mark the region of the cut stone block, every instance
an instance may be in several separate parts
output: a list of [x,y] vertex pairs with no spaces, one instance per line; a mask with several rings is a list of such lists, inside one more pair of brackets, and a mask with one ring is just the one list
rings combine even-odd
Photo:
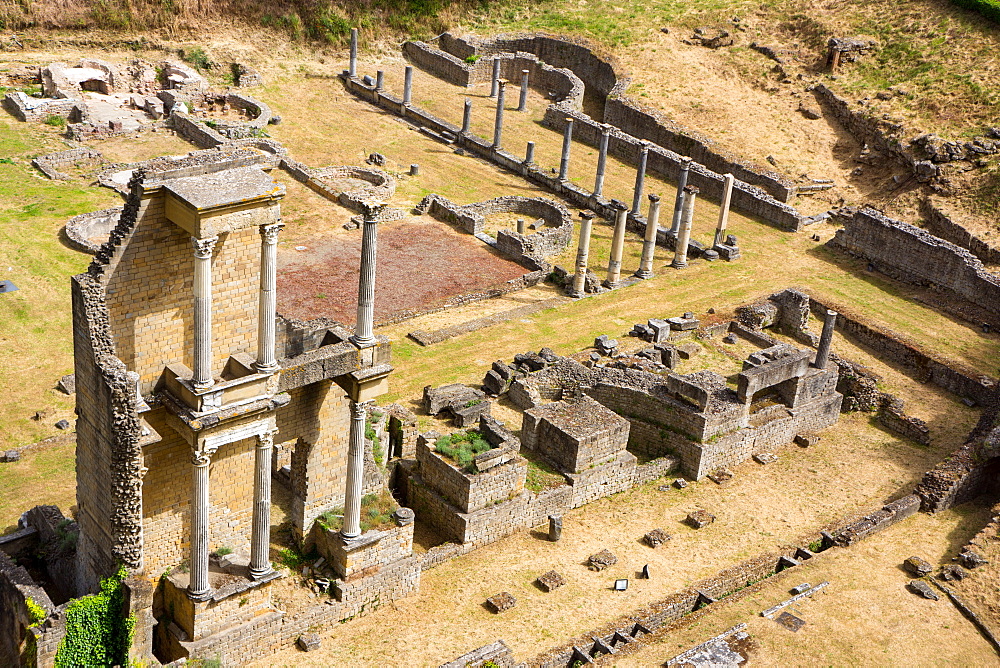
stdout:
[[937,601],[939,597],[927,583],[921,580],[912,580],[908,583],[907,587],[910,591],[926,599]]
[[670,323],[665,320],[659,319],[649,319],[647,322],[647,327],[652,338],[651,341],[654,343],[664,342],[668,339],[670,331]]
[[671,536],[661,529],[657,528],[645,534],[644,539],[645,543],[654,549],[659,547],[671,539]]
[[790,592],[795,595],[801,594],[810,589],[811,584],[807,583],[803,583],[796,586],[791,589]]
[[677,347],[678,353],[681,359],[690,359],[700,353],[702,349],[700,345],[693,343],[686,343]]
[[715,521],[715,516],[704,510],[698,510],[688,514],[687,521],[689,525],[696,529],[702,528],[710,524]]
[[961,566],[950,564],[943,567],[938,577],[940,579],[944,581],[956,581],[964,579],[966,572]]
[[557,588],[566,584],[566,580],[559,573],[554,570],[552,570],[537,578],[538,583],[546,592],[550,592]]
[[911,574],[917,577],[923,577],[929,574],[933,569],[932,565],[925,560],[917,556],[911,556],[904,561],[904,568]]
[[607,549],[603,549],[595,554],[591,555],[588,559],[588,569],[595,571],[601,571],[612,565],[617,564],[617,557]]
[[977,553],[970,551],[965,551],[958,556],[959,563],[966,568],[971,570],[985,564],[989,563],[987,560]]
[[57,429],[64,430],[68,429],[70,427],[70,423],[67,420],[63,419],[55,423],[54,425]]
[[675,487],[679,489],[683,489],[688,486],[688,482],[683,478],[677,478],[672,483]]
[[782,612],[775,620],[778,624],[795,633],[805,625],[805,621],[798,617],[787,612]]
[[717,484],[722,484],[731,480],[734,476],[732,472],[726,469],[721,469],[708,475],[709,479],[710,479]]
[[813,446],[820,441],[820,437],[815,434],[802,433],[804,434],[797,434],[794,438],[794,442],[799,446],[804,448]]
[[700,323],[695,317],[675,317],[667,319],[671,329],[679,331],[690,331],[696,329]]
[[486,602],[491,609],[497,614],[510,609],[516,604],[516,600],[509,592],[501,592],[488,598]]
[[298,646],[304,651],[308,652],[317,650],[321,648],[321,643],[319,635],[316,633],[307,633],[299,637],[297,641]]
[[0,461],[6,462],[10,463],[19,461],[21,457],[19,450],[8,450],[0,454]]
[[778,456],[776,454],[769,452],[759,453],[753,456],[754,460],[760,464],[764,465],[776,462],[778,460]]
[[57,385],[58,389],[68,395],[71,395],[75,393],[75,374],[70,374],[62,377]]

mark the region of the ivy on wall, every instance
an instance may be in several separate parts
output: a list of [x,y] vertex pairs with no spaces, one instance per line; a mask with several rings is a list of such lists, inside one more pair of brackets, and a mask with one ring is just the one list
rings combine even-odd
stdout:
[[83,666],[128,666],[128,653],[132,642],[135,624],[135,616],[123,616],[124,599],[123,582],[127,574],[125,567],[121,565],[114,575],[101,581],[101,592],[79,598],[72,602],[66,611],[66,635],[60,644],[55,659],[56,668]]

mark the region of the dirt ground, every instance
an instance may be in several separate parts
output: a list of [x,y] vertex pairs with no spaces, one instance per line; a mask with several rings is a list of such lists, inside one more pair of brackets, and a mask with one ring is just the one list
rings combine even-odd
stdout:
[[[452,298],[496,287],[527,272],[525,268],[501,256],[481,241],[442,222],[423,216],[378,225],[378,261],[375,296],[375,318],[377,323],[410,312],[418,312],[440,306]],[[361,251],[361,230],[355,230],[346,234],[327,234],[306,238],[299,237],[295,246],[283,244],[278,254],[278,311],[282,316],[306,320],[324,316],[352,326],[356,318],[358,279]]]

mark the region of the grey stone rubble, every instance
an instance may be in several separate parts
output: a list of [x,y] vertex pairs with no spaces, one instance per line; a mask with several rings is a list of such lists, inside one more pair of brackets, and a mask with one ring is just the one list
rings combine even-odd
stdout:
[[786,607],[804,599],[812,596],[829,586],[830,582],[823,582],[778,604],[760,613],[761,617],[771,618]]
[[618,560],[616,556],[607,549],[602,549],[602,550],[590,556],[587,561],[589,569],[595,571],[601,571],[617,563]]
[[671,666],[701,668],[710,668],[718,666],[738,666],[746,662],[746,658],[733,650],[730,641],[741,641],[748,638],[747,630],[747,624],[741,623],[693,648],[678,655],[666,662],[665,666]]
[[911,556],[904,561],[904,566],[909,573],[916,577],[923,577],[931,573],[933,569],[932,565],[922,558],[915,556]]
[[907,588],[914,593],[926,599],[937,601],[939,597],[925,581],[921,580],[912,580],[907,584]]
[[514,607],[517,599],[508,592],[501,592],[488,598],[486,602],[492,611],[496,614],[506,611]]
[[537,578],[538,583],[546,592],[550,592],[566,584],[565,578],[556,571],[552,570]]

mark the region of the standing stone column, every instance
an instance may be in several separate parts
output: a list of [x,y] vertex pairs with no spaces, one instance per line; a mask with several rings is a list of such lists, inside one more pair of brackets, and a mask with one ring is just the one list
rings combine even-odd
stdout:
[[559,180],[564,181],[567,179],[572,140],[573,128],[573,118],[566,117],[565,123],[562,152],[559,175]]
[[658,223],[660,207],[660,197],[654,194],[648,195],[649,203],[649,213],[647,219],[641,260],[639,268],[634,275],[639,278],[646,279],[653,277],[653,264],[657,235],[659,227]]
[[202,239],[192,238],[194,253],[194,339],[193,384],[196,389],[201,390],[211,387],[214,383],[212,372],[212,256],[218,236]]
[[384,70],[377,70],[376,75],[376,82],[375,87],[377,92],[381,92],[384,88]]
[[498,150],[501,146],[501,141],[503,125],[504,102],[505,94],[505,90],[507,82],[504,80],[498,80],[499,88],[496,96],[497,98],[496,112],[494,133],[493,148]]
[[518,234],[525,234],[526,230],[525,219],[519,217],[516,221],[516,230]]
[[526,165],[530,165],[534,163],[535,142],[530,141],[527,142],[525,158],[524,162]]
[[463,119],[461,133],[466,134],[470,133],[472,112],[472,102],[470,99],[466,99],[464,103]]
[[365,403],[351,401],[351,420],[345,498],[343,527],[341,532],[344,539],[351,539],[360,535],[360,510],[363,491],[364,447],[366,416],[367,415]]
[[360,348],[370,347],[376,343],[373,333],[375,280],[376,274],[377,240],[377,217],[383,208],[385,204],[365,203],[363,217],[364,215],[359,282],[357,317],[355,333],[350,340]]
[[616,288],[620,283],[621,267],[628,211],[627,204],[613,199],[612,206],[616,211],[616,223],[613,235],[611,257],[609,261],[607,277],[604,286],[610,289]]
[[499,57],[494,56],[492,62],[491,87],[490,98],[495,98],[499,92],[500,72],[500,65],[501,65]]
[[356,77],[357,73],[358,34],[358,29],[352,28],[351,32],[350,51],[349,76],[352,78]]
[[644,140],[641,145],[637,172],[635,184],[632,208],[632,214],[638,216],[640,213],[641,202],[644,189],[644,183],[650,146],[650,142]]
[[522,70],[521,75],[521,85],[519,103],[517,111],[522,112],[526,111],[527,107],[528,88],[529,78],[529,70]]
[[404,72],[404,86],[403,103],[404,107],[411,105],[412,96],[413,66],[406,66]]
[[191,505],[190,538],[190,577],[188,589],[188,596],[195,600],[206,600],[211,594],[208,575],[209,471],[210,455],[199,451],[193,458],[193,481]]
[[280,222],[272,224],[260,226],[261,246],[259,312],[257,357],[255,368],[260,373],[272,373],[279,368],[276,361],[275,340],[276,314],[276,289],[277,247],[278,235],[284,224]]
[[683,203],[684,203],[684,188],[687,184],[692,159],[688,157],[682,158],[679,176],[677,186],[677,191],[670,232],[672,236],[676,237],[680,227]]
[[572,289],[572,296],[577,297],[582,297],[585,293],[585,284],[588,267],[589,247],[592,228],[592,221],[595,215],[588,210],[580,212],[581,221],[579,235],[579,239],[578,252],[576,260],[576,271],[574,278]]
[[603,124],[601,130],[602,133],[599,144],[599,153],[597,167],[596,180],[593,195],[599,198],[603,193],[603,187],[605,176],[608,146],[611,126],[607,124]]
[[734,184],[734,176],[728,173],[724,175],[724,190],[720,208],[720,212],[716,231],[713,246],[724,244],[726,236],[726,231],[731,201],[732,192]]
[[825,369],[827,365],[838,313],[832,310],[827,310],[825,314],[825,319],[813,367],[820,369]]
[[698,188],[694,186],[686,186],[683,190],[684,198],[681,224],[676,241],[675,254],[671,266],[678,269],[688,267],[687,255],[693,220],[694,209],[696,197],[699,192]]
[[270,541],[271,487],[271,466],[273,443],[273,433],[269,432],[258,436],[255,454],[254,479],[254,500],[252,521],[251,552],[249,571],[252,578],[259,579],[271,573],[272,569],[269,557]]

